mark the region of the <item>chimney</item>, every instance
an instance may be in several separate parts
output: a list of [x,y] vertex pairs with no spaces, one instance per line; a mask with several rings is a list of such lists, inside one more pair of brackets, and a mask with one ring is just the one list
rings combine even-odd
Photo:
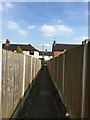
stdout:
[[10,44],[10,42],[7,38],[6,43],[6,45],[9,46]]
[[47,49],[44,51],[47,52]]
[[54,39],[53,45],[57,44],[56,43],[56,41]]
[[56,38],[55,36],[53,43],[54,46],[56,43]]

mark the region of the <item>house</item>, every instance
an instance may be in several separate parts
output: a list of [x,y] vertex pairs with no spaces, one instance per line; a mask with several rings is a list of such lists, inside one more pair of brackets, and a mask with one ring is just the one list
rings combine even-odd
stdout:
[[45,50],[47,51],[40,51],[39,53],[39,57],[40,59],[44,59],[46,61],[50,60],[52,57],[53,59],[52,52],[50,51]]
[[30,44],[10,44],[10,41],[7,39],[5,44],[2,45],[3,49],[10,50],[16,52],[17,47],[19,46],[22,50],[25,55],[29,55],[35,57],[35,58],[39,58],[39,51]]
[[64,50],[70,49],[76,47],[80,45],[81,44],[57,44],[54,40],[52,47],[52,51],[53,57],[55,57],[59,56],[59,55],[64,53]]

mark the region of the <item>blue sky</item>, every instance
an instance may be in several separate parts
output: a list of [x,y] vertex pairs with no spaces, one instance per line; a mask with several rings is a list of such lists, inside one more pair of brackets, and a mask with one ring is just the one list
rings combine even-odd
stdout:
[[51,50],[52,44],[54,39],[55,39],[57,43],[80,43],[85,39],[87,38],[88,34],[88,3],[86,2],[42,2],[8,2],[10,3],[3,2],[2,5],[2,33],[3,41],[4,43],[6,38],[10,39],[11,43],[29,43],[31,44],[40,50],[42,50],[42,45],[45,45],[45,49]]

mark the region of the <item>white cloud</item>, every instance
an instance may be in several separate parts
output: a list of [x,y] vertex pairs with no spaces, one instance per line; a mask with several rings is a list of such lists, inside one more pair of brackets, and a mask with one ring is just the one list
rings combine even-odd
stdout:
[[77,15],[82,13],[82,11],[70,11],[69,10],[65,11],[67,14],[72,15]]
[[89,0],[84,0],[84,2],[89,2]]
[[48,43],[42,43],[44,44],[39,44],[39,49],[43,50],[43,46],[44,46],[44,50],[48,49],[49,50],[53,49],[52,48],[52,44]]
[[19,28],[18,33],[23,36],[27,36],[28,35],[27,31],[20,29]]
[[28,25],[28,29],[30,29],[30,30],[35,28],[35,26],[34,25],[30,25],[29,27]]
[[2,43],[5,43],[6,41],[6,39],[5,38],[1,38]]
[[60,19],[53,19],[52,21],[56,23],[62,23],[64,21]]
[[42,25],[40,29],[41,31],[42,32],[47,36],[50,36],[55,33],[56,33],[56,30],[54,26],[45,24],[43,26]]
[[28,34],[26,30],[21,29],[20,25],[16,22],[14,21],[8,21],[7,26],[9,29],[16,30],[19,34],[23,36],[27,36]]
[[61,20],[57,20],[57,24],[58,23],[64,22]]
[[19,24],[13,21],[8,21],[7,26],[9,29],[16,29],[16,30],[20,28],[20,26],[18,25]]
[[39,44],[39,46],[43,46],[44,45],[44,47],[50,47],[52,45],[48,43],[46,43],[44,44]]
[[14,7],[14,6],[10,1],[8,2],[4,2],[0,3],[0,12],[5,11],[6,12],[10,12],[8,11]]
[[5,8],[13,8],[13,4],[10,2],[6,2],[4,5]]
[[56,27],[57,31],[62,32],[72,32],[72,29],[67,26],[63,25],[56,25]]
[[73,32],[72,31],[72,29],[67,26],[63,25],[50,25],[44,24],[43,27],[42,25],[40,29],[42,33],[43,32],[46,36],[51,36],[57,34],[65,34]]
[[48,47],[52,46],[51,45],[47,43],[45,44],[43,45],[47,47]]
[[82,37],[77,37],[72,39],[73,43],[82,43],[82,41],[85,41],[83,40],[88,39],[88,36],[80,36]]

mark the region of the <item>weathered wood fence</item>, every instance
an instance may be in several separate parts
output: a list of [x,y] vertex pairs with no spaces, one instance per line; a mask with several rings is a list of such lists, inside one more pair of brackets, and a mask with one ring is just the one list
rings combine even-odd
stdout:
[[90,86],[90,42],[87,41],[89,40],[86,40],[83,45],[76,47],[75,48],[64,51],[64,54],[63,54],[58,57],[51,59],[48,63],[48,68],[52,79],[55,85],[58,90],[64,104],[65,104],[66,108],[69,113],[71,118],[89,118],[90,116],[90,97],[90,92],[89,94]]
[[[1,90],[0,92],[1,96],[0,101],[0,113],[1,111],[0,116],[2,118],[10,118],[15,110],[18,104],[22,99],[23,98],[25,93],[29,86],[32,82],[37,74],[41,67],[41,61],[38,59],[28,56],[24,55],[9,51],[5,50],[2,50],[2,56],[1,55],[0,57],[2,57],[2,68],[1,72],[2,70],[2,78],[1,76],[0,81],[1,85],[0,90]],[[0,65],[0,70],[1,68],[1,66]],[[1,74],[0,74],[0,77],[1,75]]]

